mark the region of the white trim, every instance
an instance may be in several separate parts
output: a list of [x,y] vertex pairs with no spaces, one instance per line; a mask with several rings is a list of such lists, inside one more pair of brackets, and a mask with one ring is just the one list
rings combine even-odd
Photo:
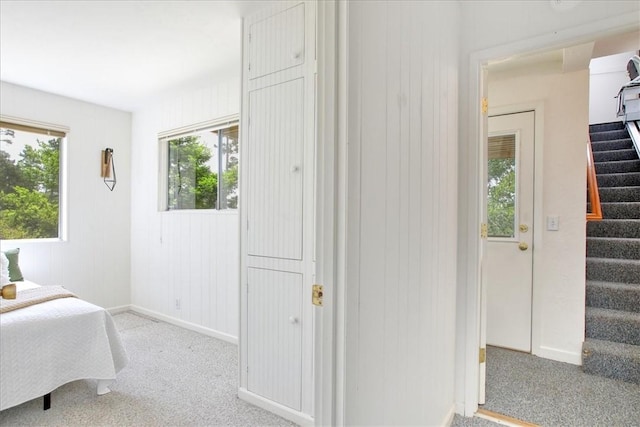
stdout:
[[42,129],[43,130],[48,130],[62,132],[66,134],[70,133],[70,128],[66,126],[45,122],[34,120],[26,119],[5,115],[0,115],[0,121],[12,123],[19,125],[28,126]]
[[163,131],[158,133],[158,139],[169,139],[205,130],[215,130],[230,127],[239,123],[240,114],[235,114],[226,116],[209,120],[169,130]]
[[337,178],[336,173],[337,141],[337,89],[336,85],[337,73],[337,38],[336,34],[337,16],[337,5],[335,0],[326,0],[317,4],[317,27],[316,110],[317,114],[316,155],[316,224],[315,237],[316,283],[324,284],[324,306],[315,309],[314,330],[314,386],[314,413],[316,425],[335,425],[335,374],[336,342],[335,338],[336,276],[336,224],[337,218],[335,190]]
[[114,315],[122,313],[131,310],[131,305],[121,305],[123,306],[118,306],[105,309],[112,315]]
[[131,304],[130,310],[137,313],[141,314],[187,329],[236,345],[238,344],[238,338],[232,335],[228,334],[208,328],[189,322],[169,316]]
[[448,413],[445,416],[440,425],[445,426],[450,426],[453,422],[456,411],[456,405],[452,404],[449,409]]
[[[459,224],[464,224],[468,234],[462,242],[462,248],[466,248],[466,252],[459,256],[463,263],[458,270],[467,273],[459,279],[465,281],[460,283],[464,290],[464,306],[458,308],[466,313],[465,321],[462,340],[464,344],[459,351],[458,356],[463,361],[457,372],[463,387],[456,395],[457,408],[464,408],[461,413],[468,416],[474,415],[478,407],[479,366],[478,361],[479,345],[481,265],[479,227],[482,216],[481,208],[476,192],[480,191],[479,173],[479,161],[483,160],[478,147],[481,145],[480,100],[482,96],[482,66],[491,59],[502,58],[525,52],[556,49],[639,28],[637,16],[633,14],[625,14],[585,24],[474,52],[469,55],[467,99],[464,103],[469,106],[465,124],[469,134],[459,139],[468,143],[459,150],[467,154],[467,168],[460,168],[464,175],[460,176],[460,199],[466,201],[467,209],[460,211],[463,216],[459,220]],[[536,223],[536,228],[540,229],[540,225]]]
[[247,390],[247,389],[239,386],[238,393],[238,397],[243,400],[277,415],[293,422],[301,426],[314,426],[314,419],[308,415],[294,410],[285,406],[264,398]]
[[348,2],[340,1],[337,6],[337,23],[336,69],[337,77],[336,116],[335,187],[335,206],[336,210],[335,227],[335,264],[334,331],[334,350],[335,360],[333,373],[334,377],[334,395],[333,408],[334,426],[345,426],[345,369],[346,364],[345,355],[346,342],[345,333],[346,326],[345,317],[346,287],[346,269],[347,257],[346,253],[347,185],[347,170],[348,88]]
[[543,346],[539,346],[538,351],[536,354],[537,356],[548,359],[580,366],[582,365],[582,354],[579,352],[571,352],[554,348]]

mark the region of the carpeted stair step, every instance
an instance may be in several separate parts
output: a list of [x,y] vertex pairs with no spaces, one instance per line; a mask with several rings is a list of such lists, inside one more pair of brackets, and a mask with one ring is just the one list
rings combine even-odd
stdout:
[[602,237],[587,237],[587,257],[600,258],[634,259],[640,260],[640,238],[624,238]]
[[628,138],[629,135],[625,127],[623,129],[600,131],[590,133],[590,138],[592,142],[607,140],[612,140]]
[[591,338],[634,345],[640,345],[640,313],[592,307],[587,307],[586,310],[585,334],[587,338]]
[[599,187],[619,187],[636,186],[640,186],[640,172],[634,172],[630,173],[624,173],[602,174],[597,174],[597,181]]
[[633,238],[640,238],[640,219],[605,219],[600,221],[591,221],[587,223],[587,237],[610,237]]
[[588,257],[586,260],[586,280],[603,281],[625,283],[634,283],[640,285],[640,260],[619,259],[605,258],[598,258]]
[[590,374],[597,375],[633,383],[640,384],[640,346],[625,344],[608,342],[595,339],[586,339],[583,345],[583,371]]
[[589,132],[591,133],[607,131],[614,130],[620,130],[626,128],[624,122],[620,121],[615,122],[609,122],[594,124],[589,124]]
[[640,218],[640,202],[607,202],[605,203],[601,203],[601,207],[603,215],[603,218],[610,219],[636,219]]
[[624,149],[628,149],[633,148],[633,143],[631,138],[627,137],[627,138],[613,140],[592,142],[592,151],[595,152],[615,150]]
[[601,162],[595,163],[596,174],[626,173],[633,172],[640,172],[640,160],[637,159],[633,160],[627,160],[617,161]]
[[631,312],[640,313],[640,285],[597,281],[587,281],[586,286],[586,303],[587,307],[592,307],[616,310]]
[[607,187],[599,188],[600,202],[619,202],[623,201],[630,202],[640,202],[640,186],[635,186],[631,187]]
[[635,160],[639,158],[634,148],[629,149],[611,150],[593,152],[594,161],[595,163],[602,162],[614,161],[629,160]]

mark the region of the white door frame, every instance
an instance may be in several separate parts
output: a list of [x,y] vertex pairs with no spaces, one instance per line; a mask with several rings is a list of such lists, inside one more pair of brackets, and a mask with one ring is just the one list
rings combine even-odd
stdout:
[[346,26],[346,3],[335,0],[326,0],[317,3],[317,53],[316,95],[317,109],[316,158],[316,283],[324,285],[324,302],[322,307],[315,307],[314,346],[315,425],[343,425],[342,408],[343,399],[342,388],[343,344],[344,328],[342,310],[344,299],[344,266],[345,231],[344,227],[345,207],[344,190],[347,184],[342,171],[344,167],[346,108],[345,66]]
[[[637,15],[628,14],[570,28],[512,43],[495,47],[472,53],[469,58],[466,80],[467,84],[466,97],[460,100],[467,107],[465,120],[461,120],[465,129],[461,134],[460,161],[467,167],[461,167],[459,180],[460,198],[468,209],[460,211],[459,223],[462,230],[466,230],[459,240],[458,266],[459,284],[458,310],[464,310],[464,322],[460,322],[457,330],[458,338],[457,362],[456,411],[467,416],[472,416],[478,409],[480,370],[479,358],[481,299],[481,250],[480,225],[482,221],[484,209],[480,195],[483,184],[480,179],[486,146],[483,136],[481,104],[483,83],[482,70],[490,60],[504,58],[521,53],[556,49],[584,43],[611,35],[638,29]],[[539,344],[539,334],[536,338]],[[540,224],[536,228],[540,231]]]

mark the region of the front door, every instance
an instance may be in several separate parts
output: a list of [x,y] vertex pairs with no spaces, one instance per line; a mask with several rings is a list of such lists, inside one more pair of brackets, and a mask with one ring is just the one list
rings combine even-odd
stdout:
[[492,116],[488,118],[488,190],[487,199],[488,237],[486,259],[486,276],[487,320],[486,340],[487,344],[531,353],[532,274],[533,258],[534,138],[535,111],[517,113]]

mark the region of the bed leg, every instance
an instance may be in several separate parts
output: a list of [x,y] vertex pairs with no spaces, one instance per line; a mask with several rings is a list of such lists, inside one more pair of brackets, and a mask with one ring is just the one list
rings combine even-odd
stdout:
[[43,410],[47,410],[50,409],[51,405],[51,393],[49,393],[43,396]]

